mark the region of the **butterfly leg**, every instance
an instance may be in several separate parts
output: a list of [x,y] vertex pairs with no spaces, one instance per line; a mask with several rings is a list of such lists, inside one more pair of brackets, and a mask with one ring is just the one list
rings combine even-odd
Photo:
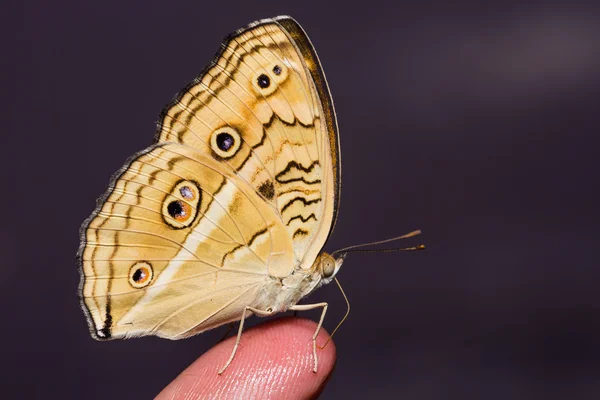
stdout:
[[328,306],[328,303],[315,303],[317,304],[301,305],[295,305],[290,307],[289,310],[298,311],[303,311],[310,310],[318,308],[323,308],[322,313],[316,330],[312,338],[313,348],[314,367],[313,372],[317,373],[318,362],[316,348],[316,339],[321,328],[323,323]]
[[234,346],[233,350],[229,358],[225,364],[218,372],[220,376],[232,362],[236,353],[240,342],[247,310],[250,311],[256,315],[263,316],[267,316],[272,315],[272,310],[270,309],[266,311],[256,309],[252,307],[246,306],[241,316],[240,323],[236,340]]

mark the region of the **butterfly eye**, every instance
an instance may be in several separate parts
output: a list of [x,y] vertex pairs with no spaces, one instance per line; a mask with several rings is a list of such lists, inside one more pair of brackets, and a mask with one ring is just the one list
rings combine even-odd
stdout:
[[334,275],[335,271],[335,263],[333,259],[329,257],[325,257],[322,263],[322,274],[323,278],[329,278]]
[[129,276],[129,283],[135,288],[141,288],[145,287],[150,284],[153,278],[153,270],[152,266],[147,262],[143,261],[134,264],[130,269]]
[[163,205],[163,219],[168,225],[176,229],[181,229],[190,226],[194,220],[201,202],[201,191],[196,182],[184,180],[176,184],[170,194],[165,199]]
[[214,131],[211,137],[211,148],[218,157],[227,159],[234,156],[241,146],[241,138],[238,132],[234,129],[230,127],[224,127]]

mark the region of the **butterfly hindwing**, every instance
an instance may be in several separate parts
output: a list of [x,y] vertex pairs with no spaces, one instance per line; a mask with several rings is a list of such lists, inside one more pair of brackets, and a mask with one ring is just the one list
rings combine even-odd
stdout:
[[289,275],[293,266],[292,243],[284,226],[271,209],[250,187],[235,174],[223,170],[218,162],[190,147],[177,144],[161,144],[145,150],[127,164],[85,230],[85,245],[81,257],[84,277],[83,300],[99,336],[125,337],[151,334],[174,338],[211,328],[211,318],[219,313],[218,324],[237,319],[245,306],[255,301],[259,292],[273,277]]

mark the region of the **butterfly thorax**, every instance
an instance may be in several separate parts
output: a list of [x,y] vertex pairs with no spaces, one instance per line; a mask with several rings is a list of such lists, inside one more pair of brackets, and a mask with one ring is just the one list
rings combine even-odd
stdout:
[[303,298],[308,295],[321,286],[330,282],[338,272],[343,262],[342,258],[336,259],[329,254],[322,252],[315,260],[312,266],[308,271],[301,268],[296,268],[293,273],[284,278],[273,280],[272,283],[266,286],[260,295],[256,307],[260,309],[270,309],[276,312],[286,311],[291,306],[296,304]]

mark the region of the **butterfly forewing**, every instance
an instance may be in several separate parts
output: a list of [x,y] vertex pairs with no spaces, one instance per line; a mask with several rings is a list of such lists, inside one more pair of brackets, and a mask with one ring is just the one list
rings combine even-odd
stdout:
[[[255,188],[265,200],[273,204],[293,239],[296,259],[309,267],[326,240],[332,224],[338,196],[336,177],[332,172],[332,160],[337,158],[337,123],[321,118],[324,112],[332,116],[332,103],[316,55],[302,29],[290,17],[259,22],[228,37],[215,61],[191,84],[179,94],[164,112],[158,135],[158,141],[176,141],[194,147],[209,154],[215,153],[212,137],[233,130],[240,136],[241,145],[238,151],[221,160]],[[316,88],[315,75],[324,87]],[[293,40],[292,35],[304,40]],[[334,199],[324,199],[327,194]],[[303,52],[297,44],[303,46]],[[330,130],[336,133],[330,136]]]

